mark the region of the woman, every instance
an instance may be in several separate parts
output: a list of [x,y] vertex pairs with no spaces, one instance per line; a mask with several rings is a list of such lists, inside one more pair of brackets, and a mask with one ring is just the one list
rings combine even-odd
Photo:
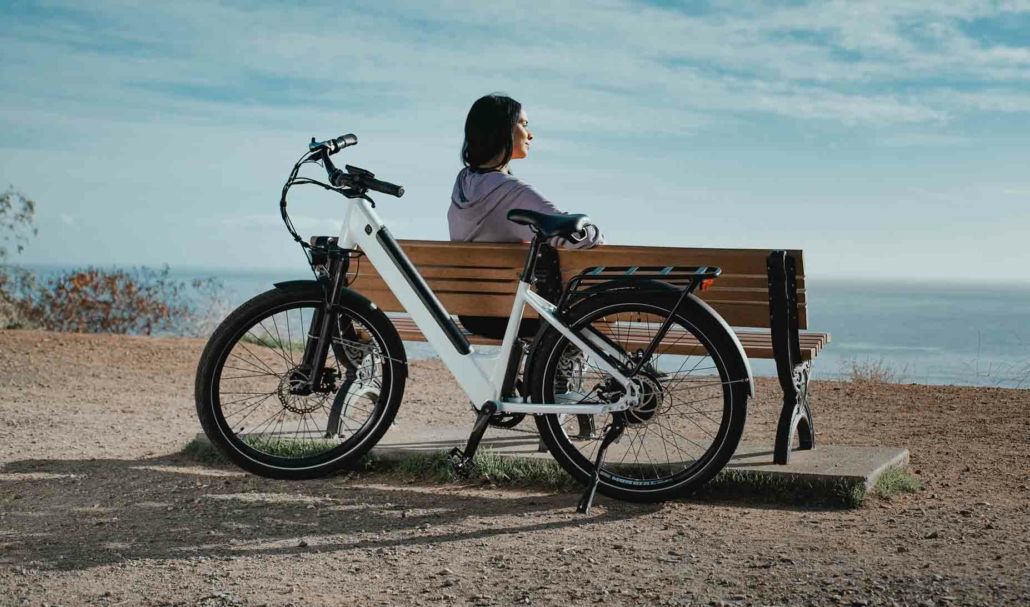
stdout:
[[[521,104],[507,96],[489,95],[478,99],[470,110],[465,123],[465,137],[462,149],[463,168],[457,176],[448,213],[450,240],[469,242],[527,242],[534,237],[529,227],[516,224],[507,219],[507,211],[514,209],[525,209],[550,214],[565,214],[528,184],[513,176],[508,168],[511,160],[527,158],[533,137]],[[569,240],[558,239],[551,244],[573,248],[587,248],[605,242],[600,229],[592,225]]]
[[[447,214],[451,241],[476,242],[528,242],[535,236],[529,227],[507,220],[508,210],[525,209],[550,214],[566,214],[531,187],[511,174],[508,164],[513,160],[527,158],[533,137],[526,116],[520,103],[509,97],[500,95],[488,95],[477,100],[469,111],[465,125],[465,136],[461,153],[464,167],[457,176]],[[503,338],[507,318],[459,316],[464,327],[473,333],[497,339]],[[592,225],[568,239],[556,238],[550,244],[570,248],[588,248],[604,242],[603,234],[597,226]],[[532,337],[540,325],[537,319],[525,319],[520,326],[519,336]]]

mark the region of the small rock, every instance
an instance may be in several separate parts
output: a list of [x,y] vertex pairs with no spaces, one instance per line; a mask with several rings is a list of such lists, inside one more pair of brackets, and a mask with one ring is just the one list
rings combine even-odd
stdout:
[[438,576],[442,576],[453,575],[454,572],[449,568],[445,567],[437,573]]
[[308,542],[304,540],[300,540],[297,545],[297,546],[301,548],[308,547]]
[[448,579],[443,580],[442,586],[445,587],[450,587],[454,586],[456,582],[452,579]]
[[924,539],[935,539],[939,538],[939,532],[937,531],[932,531],[924,536]]
[[897,548],[897,552],[900,553],[904,553],[909,552],[909,549],[905,546],[898,546]]

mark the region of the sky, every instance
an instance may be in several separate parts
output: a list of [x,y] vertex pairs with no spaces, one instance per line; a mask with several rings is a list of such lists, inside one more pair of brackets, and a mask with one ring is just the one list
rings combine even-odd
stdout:
[[[341,153],[343,160],[407,188],[403,199],[378,196],[378,211],[396,237],[447,240],[446,211],[458,169],[465,114],[478,96],[501,91],[522,102],[535,137],[530,157],[513,163],[513,171],[565,211],[589,213],[611,243],[695,247],[804,249],[807,274],[825,278],[1030,282],[1030,12],[1030,0],[991,2],[652,2],[303,2],[25,2],[6,0],[0,8],[0,179],[36,200],[39,235],[14,262],[32,264],[161,265],[177,268],[303,268],[304,258],[283,227],[277,204],[282,184],[309,140],[355,132],[361,143]],[[293,190],[290,212],[302,234],[336,234],[346,199],[311,188]]]

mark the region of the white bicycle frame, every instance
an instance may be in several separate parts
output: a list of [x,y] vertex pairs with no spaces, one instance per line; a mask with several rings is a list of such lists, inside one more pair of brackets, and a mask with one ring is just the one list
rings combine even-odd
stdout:
[[[625,410],[639,403],[639,386],[595,353],[600,351],[617,360],[625,360],[625,356],[589,331],[582,335],[577,334],[555,317],[556,307],[531,290],[528,282],[520,281],[499,354],[493,355],[477,352],[474,346],[466,343],[469,352],[464,353],[448,334],[445,323],[453,323],[446,311],[405,256],[370,203],[364,199],[352,198],[349,203],[337,245],[344,249],[360,248],[462,387],[477,411],[489,402],[494,402],[499,413],[554,414],[599,414]],[[625,388],[623,396],[615,403],[583,404],[556,403],[550,404],[530,404],[519,398],[502,398],[502,387],[526,304],[530,306],[539,316],[580,349],[599,368],[609,374]]]

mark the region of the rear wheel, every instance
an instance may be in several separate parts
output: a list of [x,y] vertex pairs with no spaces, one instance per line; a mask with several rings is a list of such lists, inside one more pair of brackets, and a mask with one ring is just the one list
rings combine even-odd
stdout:
[[313,390],[304,387],[311,371],[302,361],[311,335],[317,335],[325,304],[322,289],[314,283],[299,289],[269,291],[251,299],[231,314],[213,334],[202,356],[197,372],[196,395],[198,414],[207,437],[232,461],[252,473],[275,478],[298,479],[324,476],[359,459],[375,445],[392,423],[402,399],[407,370],[402,342],[387,317],[365,299],[348,291],[342,295],[340,308],[331,321],[331,343],[320,383]]
[[[676,497],[693,491],[713,477],[731,457],[740,440],[746,416],[749,375],[731,334],[698,299],[690,295],[676,314],[671,327],[635,378],[640,387],[640,403],[625,412],[625,429],[621,437],[609,447],[599,475],[598,491],[616,499],[650,502]],[[639,362],[661,324],[669,317],[677,296],[626,291],[599,294],[573,308],[565,322],[580,334],[590,332],[606,342],[625,361]],[[616,403],[625,389],[561,334],[553,329],[542,335],[533,362],[533,402],[581,404]],[[594,460],[611,414],[594,416],[593,431],[580,415],[541,415],[536,418],[541,437],[558,463],[584,485],[594,469]]]

